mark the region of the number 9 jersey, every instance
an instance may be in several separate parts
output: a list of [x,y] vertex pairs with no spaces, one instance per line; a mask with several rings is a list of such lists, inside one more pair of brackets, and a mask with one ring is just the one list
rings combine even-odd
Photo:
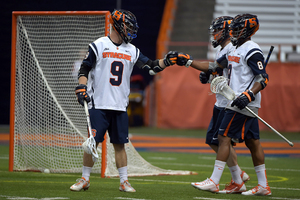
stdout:
[[89,52],[83,62],[91,68],[88,75],[87,92],[92,100],[89,104],[89,108],[93,107],[96,109],[106,109],[111,110],[126,111],[129,101],[128,97],[130,93],[130,79],[133,68],[139,58],[140,52],[133,44],[123,42],[122,44],[118,45],[112,42],[109,37],[101,37],[89,45]]

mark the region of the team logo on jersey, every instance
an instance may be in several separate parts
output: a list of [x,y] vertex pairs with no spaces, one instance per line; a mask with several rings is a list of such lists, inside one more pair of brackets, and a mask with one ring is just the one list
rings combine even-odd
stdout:
[[240,57],[234,56],[228,56],[228,61],[232,61],[238,63],[239,63]]
[[92,134],[94,138],[96,135],[97,130],[96,129],[92,129]]
[[129,60],[129,61],[131,60],[131,56],[126,54],[114,52],[103,52],[102,54],[103,58],[116,58],[120,59]]

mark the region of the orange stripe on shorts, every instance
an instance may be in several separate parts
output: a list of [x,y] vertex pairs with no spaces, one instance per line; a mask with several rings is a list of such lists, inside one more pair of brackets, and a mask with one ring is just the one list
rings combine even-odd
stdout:
[[242,130],[241,136],[242,140],[244,140],[245,130],[245,126],[247,119],[247,117],[243,125]]
[[223,135],[223,136],[227,136],[230,126],[236,114],[237,113],[235,113],[231,120],[230,121],[230,122],[227,127]]

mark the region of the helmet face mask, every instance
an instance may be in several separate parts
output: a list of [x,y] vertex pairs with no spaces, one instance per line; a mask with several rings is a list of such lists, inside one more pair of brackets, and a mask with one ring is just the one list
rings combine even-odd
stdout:
[[135,38],[137,37],[137,33],[139,26],[138,28],[137,20],[134,14],[129,11],[125,10],[114,10],[111,15],[111,17],[110,21],[113,27],[119,34],[125,43],[129,43],[130,42]]
[[213,20],[211,24],[209,29],[210,39],[212,46],[215,48],[223,42],[228,38],[229,38],[229,24],[231,23],[232,17],[226,16],[221,16],[223,17],[219,17]]
[[230,33],[230,39],[233,45],[235,46],[239,46],[245,42],[247,40],[251,38],[251,36],[255,34],[255,33],[259,28],[259,22],[256,15],[248,14],[244,14],[242,15],[238,15],[233,19],[231,24],[229,25]]

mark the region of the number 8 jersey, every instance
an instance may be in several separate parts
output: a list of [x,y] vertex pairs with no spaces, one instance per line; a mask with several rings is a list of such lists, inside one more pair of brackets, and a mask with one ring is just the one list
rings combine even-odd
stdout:
[[[229,50],[226,56],[228,63],[227,67],[228,69],[229,86],[231,87],[237,96],[248,89],[251,89],[256,81],[257,75],[266,73],[264,64],[264,60],[263,53],[260,48],[258,44],[250,40],[249,40],[237,48],[234,46]],[[250,102],[247,106],[253,107],[260,108],[261,98],[261,94],[259,91],[255,96],[255,101]],[[228,109],[234,109],[234,108],[228,105]],[[223,58],[218,59],[219,64],[222,59]],[[237,108],[236,110],[240,112]]]
[[84,62],[91,67],[88,77],[87,92],[92,100],[88,107],[92,106],[96,109],[103,109],[125,111],[129,101],[128,97],[130,93],[130,79],[133,68],[139,57],[140,50],[130,43],[123,43],[119,45],[113,43],[109,37],[101,37],[89,45],[89,51],[86,57],[83,61]]

